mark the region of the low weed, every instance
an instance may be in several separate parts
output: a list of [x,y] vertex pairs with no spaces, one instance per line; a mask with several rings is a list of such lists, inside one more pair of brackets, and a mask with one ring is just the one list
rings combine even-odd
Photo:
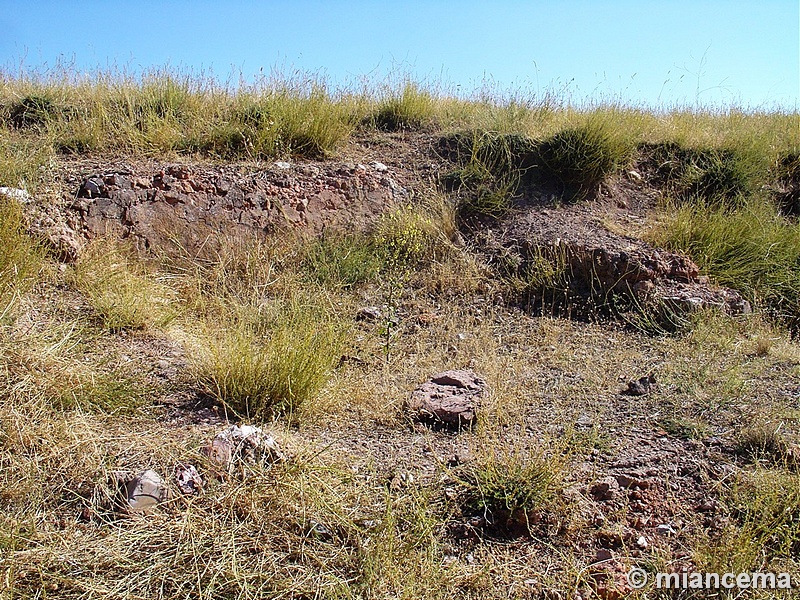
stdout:
[[722,573],[727,572],[782,571],[787,569],[777,568],[782,562],[784,566],[795,566],[800,547],[800,476],[786,471],[759,469],[754,471],[742,473],[723,494],[723,500],[727,503],[733,522],[719,539],[712,541],[698,553],[699,565],[706,571]]
[[657,421],[658,426],[662,428],[666,433],[675,438],[682,439],[702,439],[708,436],[710,432],[710,428],[705,424],[697,420],[682,416],[676,415],[674,416],[664,416]]

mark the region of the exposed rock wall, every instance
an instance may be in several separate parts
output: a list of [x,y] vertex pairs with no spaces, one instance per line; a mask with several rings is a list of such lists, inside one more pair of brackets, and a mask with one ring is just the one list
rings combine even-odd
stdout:
[[107,234],[135,238],[143,248],[155,248],[178,243],[187,248],[196,247],[211,235],[246,233],[266,234],[281,229],[308,229],[317,233],[325,226],[366,228],[386,209],[407,199],[408,191],[394,180],[386,167],[378,162],[368,165],[343,163],[333,164],[293,165],[289,163],[277,163],[271,169],[247,173],[232,168],[207,168],[172,165],[149,172],[132,168],[118,168],[95,173],[82,181],[68,209],[78,217],[80,233],[88,239]]

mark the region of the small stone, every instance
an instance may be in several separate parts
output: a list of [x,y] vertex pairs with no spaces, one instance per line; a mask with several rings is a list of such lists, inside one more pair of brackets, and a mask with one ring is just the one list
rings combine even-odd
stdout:
[[192,495],[197,494],[202,490],[203,482],[201,475],[193,465],[187,464],[177,464],[175,471],[175,480],[178,487],[185,495]]
[[382,315],[380,308],[376,306],[361,307],[356,314],[356,321],[376,321],[380,319]]
[[282,161],[276,161],[274,164],[275,167],[281,169],[290,169],[292,165],[288,162]]
[[406,409],[412,412],[416,418],[423,422],[456,430],[472,427],[476,420],[479,401],[486,390],[486,382],[471,370],[451,370],[434,375],[430,380],[417,388],[406,403]]
[[667,524],[659,524],[656,528],[656,532],[660,535],[668,536],[669,535],[674,535],[677,533],[671,525]]
[[258,464],[284,462],[286,458],[276,441],[271,435],[265,434],[261,428],[248,425],[237,426],[235,425],[218,434],[200,451],[213,462],[224,468],[228,473],[237,464]]
[[642,475],[635,473],[631,473],[627,474],[617,474],[615,478],[620,487],[627,489],[636,488],[645,489],[649,488],[649,482],[642,479]]
[[636,541],[636,546],[643,550],[647,548],[648,544],[647,540],[644,536],[640,536]]
[[167,498],[168,494],[167,490],[161,477],[154,470],[148,470],[127,482],[126,486],[126,500],[129,510],[136,512],[144,512],[154,507]]
[[597,550],[595,557],[595,562],[598,563],[603,562],[607,562],[613,560],[613,553],[607,549],[602,548]]
[[615,499],[619,492],[619,485],[615,478],[611,477],[607,477],[598,481],[591,486],[589,492],[596,500],[603,501],[607,501]]
[[627,395],[636,396],[641,396],[649,394],[657,383],[654,375],[650,373],[650,375],[628,382],[628,387],[623,393]]
[[105,187],[104,182],[100,179],[96,180],[92,179],[86,179],[82,185],[77,196],[87,198],[95,198],[100,197]]
[[379,172],[384,172],[388,171],[388,167],[384,164],[380,162],[376,161],[373,162],[369,165],[374,169]]

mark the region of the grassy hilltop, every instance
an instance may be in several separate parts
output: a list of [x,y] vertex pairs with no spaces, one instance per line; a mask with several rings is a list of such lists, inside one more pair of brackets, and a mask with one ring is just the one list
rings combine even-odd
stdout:
[[[618,598],[633,593],[623,579],[628,569],[797,572],[800,565],[800,343],[800,114],[728,108],[654,110],[606,103],[574,107],[555,98],[477,94],[469,99],[414,82],[337,92],[315,78],[279,78],[236,87],[165,71],[135,79],[112,73],[0,76],[0,186],[27,190],[31,202],[0,196],[0,598]],[[407,152],[390,165],[417,185],[408,199],[360,230],[326,231],[320,237],[286,232],[214,240],[197,251],[176,246],[145,251],[111,235],[86,241],[77,257],[61,257],[31,228],[32,205],[60,211],[96,163],[236,165],[254,172],[279,160],[303,165],[380,161],[402,146]],[[539,192],[553,201],[537,213],[543,219],[578,210],[597,231],[689,257],[706,283],[736,290],[754,310],[734,316],[712,308],[670,316],[614,299],[568,296],[564,256],[536,249],[524,270],[485,239],[521,218]],[[411,421],[401,407],[416,385],[449,368],[474,368],[490,385],[475,430],[448,434]],[[272,431],[290,458],[217,479],[209,458],[198,450],[230,421],[258,424]],[[174,495],[148,515],[120,512],[114,474],[154,469],[168,480],[181,463],[195,464],[206,478],[200,495]],[[642,397],[623,395],[627,381],[653,373],[658,385]],[[647,597],[673,597],[651,589]]]

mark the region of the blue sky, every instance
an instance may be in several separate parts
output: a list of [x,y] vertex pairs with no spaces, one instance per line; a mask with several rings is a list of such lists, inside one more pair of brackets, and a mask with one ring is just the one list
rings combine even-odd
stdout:
[[43,69],[63,60],[81,71],[110,66],[135,71],[167,65],[186,70],[211,72],[223,80],[234,73],[252,77],[262,70],[300,71],[318,73],[337,86],[353,85],[363,78],[381,82],[388,76],[410,75],[422,81],[444,82],[451,89],[469,92],[487,85],[502,92],[541,95],[548,91],[578,103],[587,100],[616,100],[655,108],[677,105],[730,106],[796,110],[800,104],[800,2],[796,0],[678,0],[534,1],[490,0],[380,2],[360,0],[319,2],[310,0],[240,1],[173,0],[129,2],[107,1],[0,0],[0,63],[8,73],[20,68]]

